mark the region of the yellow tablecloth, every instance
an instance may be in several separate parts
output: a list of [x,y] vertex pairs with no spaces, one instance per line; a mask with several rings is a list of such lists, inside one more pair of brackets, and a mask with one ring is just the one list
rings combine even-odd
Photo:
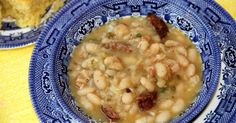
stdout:
[[[30,98],[29,90],[28,85],[28,71],[30,59],[34,45],[33,45],[26,47],[12,50],[8,50],[0,51],[0,123],[38,123],[39,121],[34,111]],[[236,0],[216,0],[219,4],[223,6],[235,19],[236,17]]]

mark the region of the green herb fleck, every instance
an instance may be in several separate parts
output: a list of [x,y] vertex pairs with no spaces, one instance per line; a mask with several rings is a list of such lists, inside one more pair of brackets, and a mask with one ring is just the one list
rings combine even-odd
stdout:
[[90,40],[92,41],[97,41],[97,39],[95,37]]
[[141,38],[142,36],[142,34],[141,33],[137,33],[136,36],[137,38]]
[[159,88],[159,92],[162,93],[163,93],[168,89],[164,87],[165,88]]
[[93,41],[97,41],[97,38],[94,36],[89,36],[85,38],[87,39],[85,40]]
[[170,87],[171,92],[172,91],[175,91],[177,89],[174,87]]
[[92,67],[95,68],[96,68],[96,64],[97,66],[96,62],[97,63],[95,59],[92,59],[91,62]]

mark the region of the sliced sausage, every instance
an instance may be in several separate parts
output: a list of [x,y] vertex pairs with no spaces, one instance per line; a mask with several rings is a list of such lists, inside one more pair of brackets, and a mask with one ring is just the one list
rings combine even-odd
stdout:
[[148,13],[147,16],[147,18],[149,21],[154,27],[157,33],[159,34],[160,38],[164,38],[167,34],[169,32],[168,28],[166,24],[162,19],[158,17],[153,13]]
[[150,109],[155,106],[157,97],[157,91],[152,91],[154,92],[144,92],[137,96],[139,97],[136,98],[138,105],[139,109],[142,111],[146,111]]
[[121,42],[112,42],[108,43],[102,43],[102,47],[107,48],[105,49],[110,49],[115,50],[127,52],[129,53],[132,52],[132,49],[131,49],[129,44]]
[[106,106],[102,105],[101,108],[102,112],[110,119],[113,121],[116,121],[120,119],[120,117],[118,113],[114,111],[114,110],[111,106],[107,105]]

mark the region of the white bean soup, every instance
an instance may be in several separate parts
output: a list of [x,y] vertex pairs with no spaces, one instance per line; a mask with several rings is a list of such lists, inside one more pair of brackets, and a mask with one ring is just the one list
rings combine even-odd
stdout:
[[202,84],[202,64],[200,55],[195,47],[191,42],[189,38],[176,28],[167,24],[154,14],[150,13],[144,17],[124,17],[107,23],[95,29],[83,39],[79,45],[74,50],[71,57],[71,61],[69,65],[68,70],[70,88],[78,106],[82,108],[85,112],[98,121],[104,122],[131,123],[166,123],[183,112],[194,100]]

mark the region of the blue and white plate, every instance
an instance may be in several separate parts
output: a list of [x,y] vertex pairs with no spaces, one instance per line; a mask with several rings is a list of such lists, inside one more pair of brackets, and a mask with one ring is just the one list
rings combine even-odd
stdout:
[[138,16],[145,15],[150,12],[154,12],[167,22],[182,30],[194,43],[200,52],[203,63],[203,84],[198,95],[193,104],[191,104],[187,110],[179,116],[171,120],[171,122],[186,123],[184,122],[209,123],[232,123],[236,122],[236,23],[227,12],[212,0],[128,0],[72,0],[48,22],[46,26],[41,33],[36,45],[31,61],[29,76],[29,81],[31,97],[36,111],[39,117],[42,122],[86,122],[94,120],[83,112],[80,108],[76,106],[75,102],[69,90],[67,72],[67,66],[70,60],[70,55],[76,45],[79,45],[80,40],[93,29],[111,20],[124,16]]
[[0,31],[0,49],[9,49],[16,48],[29,45],[34,43],[37,39],[39,36],[43,26],[42,24],[40,27],[36,28],[29,27],[25,28],[21,28],[17,27],[13,21],[11,22],[4,22],[2,23],[2,27]]

